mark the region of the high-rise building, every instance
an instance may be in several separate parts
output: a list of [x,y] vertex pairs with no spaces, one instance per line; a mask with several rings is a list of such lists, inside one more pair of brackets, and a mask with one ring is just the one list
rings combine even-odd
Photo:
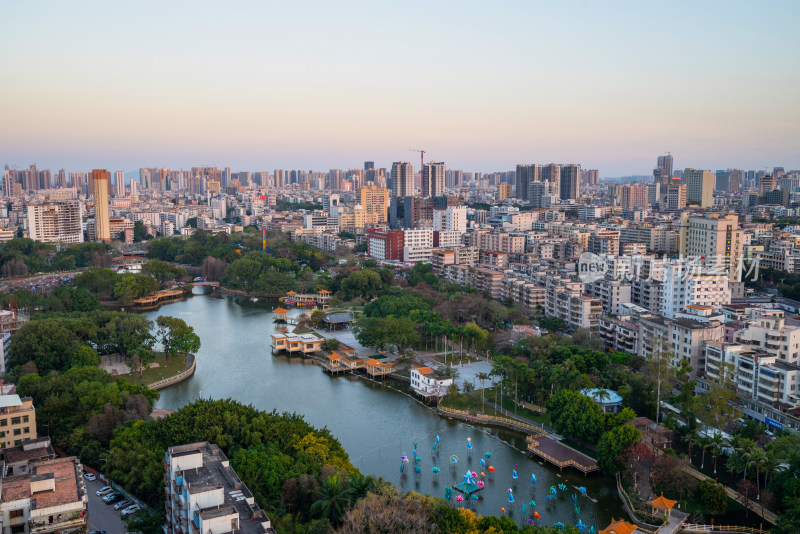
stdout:
[[387,189],[372,185],[361,187],[360,194],[360,203],[363,209],[369,214],[378,214],[378,222],[386,222],[387,218],[387,211],[389,203],[389,193]]
[[560,187],[561,179],[561,165],[552,163],[540,167],[540,181],[550,183],[554,192],[558,196],[560,196],[561,186]]
[[402,161],[393,163],[391,173],[391,182],[390,187],[393,197],[411,197],[415,196],[414,177],[414,165],[408,162]]
[[29,204],[27,208],[28,222],[28,227],[31,239],[46,242],[73,243],[83,243],[83,235],[81,211],[81,206],[78,201],[70,200],[71,201],[51,202],[40,204]]
[[687,204],[687,186],[680,184],[670,184],[666,186],[665,201],[665,206],[660,209],[670,211],[679,211],[685,209]]
[[115,177],[114,192],[115,196],[122,197],[125,193],[125,175],[124,171],[115,171]]
[[445,164],[442,162],[432,162],[424,165],[423,169],[422,194],[423,198],[436,197],[440,196],[444,194],[445,178]]
[[660,169],[662,172],[662,176],[666,177],[671,179],[673,175],[673,156],[669,153],[664,156],[659,156],[657,160],[657,169]]
[[364,169],[365,171],[374,170],[375,168],[375,166],[374,161],[365,161],[364,164]]
[[777,185],[777,181],[774,175],[763,175],[759,181],[759,191],[761,195],[763,195],[770,191],[776,189]]
[[744,171],[740,169],[731,169],[729,172],[729,192],[738,192],[744,182]]
[[109,186],[110,178],[108,170],[96,169],[92,171],[92,179],[95,209],[95,218],[97,237],[97,241],[110,242],[109,201]]
[[283,188],[285,184],[285,171],[277,168],[274,172],[275,188]]
[[622,187],[621,196],[621,205],[623,208],[632,209],[646,208],[648,204],[648,188],[646,185],[634,184],[627,184]]
[[328,188],[333,191],[340,191],[342,188],[343,174],[341,169],[330,169],[328,176]]
[[738,281],[740,277],[737,268],[743,253],[743,232],[739,227],[738,218],[735,214],[722,215],[718,213],[710,213],[703,216],[690,216],[688,212],[684,212],[681,216],[681,222],[679,238],[679,252],[681,256],[691,258],[701,258],[704,266],[728,274],[732,280]]
[[716,174],[707,170],[697,170],[688,168],[684,170],[684,176],[683,180],[687,188],[687,201],[690,205],[694,204],[702,208],[713,206],[713,193],[716,180]]
[[590,169],[588,170],[581,170],[581,183],[588,186],[599,185],[599,171],[595,169]]
[[510,198],[512,195],[512,188],[511,184],[505,183],[501,183],[498,187],[498,191],[497,202],[501,202],[507,198]]
[[580,179],[580,165],[576,164],[568,164],[561,166],[560,185],[560,199],[577,199],[579,195]]
[[530,200],[530,183],[541,181],[540,176],[540,166],[535,164],[518,164],[516,168],[516,185],[515,198],[519,199],[525,202]]

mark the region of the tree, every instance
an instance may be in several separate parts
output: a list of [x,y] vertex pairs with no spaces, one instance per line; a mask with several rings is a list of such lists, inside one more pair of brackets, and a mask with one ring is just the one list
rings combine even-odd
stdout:
[[144,223],[142,220],[139,220],[134,222],[133,234],[133,238],[134,242],[140,242],[146,239],[146,233]]
[[664,454],[655,460],[652,467],[650,476],[652,488],[655,493],[663,492],[670,498],[677,498],[682,500],[693,492],[697,484],[697,480],[686,472],[685,468],[689,466],[687,459],[680,459],[673,454]]
[[715,432],[723,430],[725,423],[741,416],[741,412],[737,405],[738,401],[733,380],[732,365],[727,363],[720,363],[720,378],[711,382],[711,388],[702,395],[697,401],[698,416],[703,423],[713,428]]
[[129,305],[136,299],[151,294],[158,290],[160,286],[157,280],[149,276],[131,273],[125,273],[118,276],[113,288],[113,297],[122,304]]
[[673,352],[667,349],[667,342],[662,336],[654,340],[653,350],[647,359],[646,368],[646,373],[653,384],[656,392],[656,423],[660,423],[660,406],[662,395],[666,388],[672,385],[675,373],[672,361],[675,356]]
[[324,353],[330,353],[338,349],[340,344],[339,340],[335,338],[329,338],[322,342],[322,346]]
[[149,260],[142,268],[142,273],[153,277],[162,283],[172,280],[185,278],[188,276],[186,270],[182,268],[173,265],[168,262],[160,260]]
[[367,317],[362,315],[355,322],[353,330],[358,340],[362,345],[375,347],[381,350],[386,346],[394,344],[398,353],[403,353],[405,349],[414,345],[419,342],[420,337],[412,320],[407,318],[383,317]]
[[598,444],[599,453],[598,464],[605,474],[612,474],[621,470],[623,466],[620,456],[622,451],[628,447],[633,446],[641,440],[642,435],[639,430],[630,425],[621,425],[607,432],[602,435]]
[[181,319],[168,316],[160,316],[155,320],[158,327],[158,334],[167,360],[173,355],[180,353],[198,352],[201,344],[200,339],[194,332],[194,328],[188,325]]
[[562,389],[551,398],[547,406],[553,426],[558,432],[564,435],[577,438],[580,443],[586,441],[596,443],[604,428],[605,418],[603,413],[599,406],[587,397],[577,392]]
[[225,280],[231,287],[248,289],[255,285],[261,271],[262,265],[257,261],[246,258],[239,258],[229,265],[225,273]]
[[223,261],[208,255],[203,261],[202,268],[202,275],[205,280],[212,281],[219,281],[224,275],[227,264]]
[[318,498],[309,509],[312,516],[328,519],[332,525],[336,526],[340,523],[348,502],[348,494],[339,476],[331,476],[326,479],[316,493]]
[[727,495],[724,486],[709,479],[703,479],[697,486],[696,490],[696,495],[698,499],[710,513],[715,515],[724,514],[727,509]]

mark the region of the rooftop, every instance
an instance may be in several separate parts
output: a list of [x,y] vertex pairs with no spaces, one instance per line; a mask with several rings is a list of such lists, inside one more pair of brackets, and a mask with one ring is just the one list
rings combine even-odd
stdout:
[[[589,397],[598,404],[612,404],[621,403],[623,399],[619,394],[612,390],[606,389],[601,389],[582,389],[581,394]],[[607,397],[601,397],[601,392],[607,392]]]
[[209,519],[218,515],[226,515],[237,512],[239,516],[239,532],[246,533],[274,533],[272,529],[266,529],[261,525],[269,520],[266,515],[254,502],[253,495],[231,467],[225,454],[218,446],[204,442],[172,447],[167,451],[167,455],[172,457],[202,453],[202,467],[188,469],[181,472],[188,491],[192,493],[207,491],[222,488],[225,501],[218,506],[210,507],[199,511],[202,518]]

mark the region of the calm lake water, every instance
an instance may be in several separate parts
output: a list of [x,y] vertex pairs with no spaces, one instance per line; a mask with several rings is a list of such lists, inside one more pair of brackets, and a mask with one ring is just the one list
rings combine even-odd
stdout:
[[[269,335],[275,332],[270,311],[276,304],[214,294],[194,296],[190,299],[167,304],[145,314],[152,319],[162,314],[180,317],[195,329],[203,342],[197,357],[197,371],[191,379],[162,391],[155,407],[176,409],[199,398],[232,398],[263,410],[300,413],[312,426],[329,428],[346,449],[353,465],[365,474],[382,477],[404,490],[444,497],[446,485],[461,481],[466,470],[486,473],[484,490],[479,492],[480,500],[462,503],[482,515],[502,515],[501,507],[519,523],[525,523],[535,510],[542,517],[536,523],[550,526],[557,522],[576,524],[579,519],[597,529],[606,527],[611,518],[624,516],[612,479],[596,474],[586,476],[574,470],[559,471],[524,454],[525,440],[521,434],[497,429],[473,426],[444,419],[406,396],[385,386],[350,376],[331,377],[313,362],[299,357],[272,356],[269,346]],[[569,487],[550,502],[546,498],[550,487],[565,484]],[[421,473],[414,473],[413,452],[416,441]],[[487,452],[492,454],[485,464],[495,467],[494,473],[483,467],[480,461]],[[400,468],[403,452],[412,459],[402,474]],[[535,507],[522,513],[522,502],[536,501]],[[579,517],[575,512],[571,496],[578,494]],[[588,497],[581,497],[577,489],[586,486]],[[508,502],[508,489],[513,489],[514,504]],[[431,448],[438,434],[440,441],[435,452]],[[516,468],[519,478],[514,480],[511,472]],[[437,475],[430,470],[433,466],[441,468]],[[531,473],[536,475],[536,485],[531,484]],[[467,446],[469,437],[473,445],[471,453]],[[457,464],[451,463],[451,456],[457,456]]]

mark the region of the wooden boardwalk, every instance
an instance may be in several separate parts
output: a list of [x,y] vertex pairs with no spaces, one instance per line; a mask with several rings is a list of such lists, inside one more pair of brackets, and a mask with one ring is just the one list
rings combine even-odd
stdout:
[[599,469],[595,460],[586,455],[579,452],[547,436],[528,436],[526,439],[528,444],[527,448],[529,452],[537,456],[562,469],[565,467],[572,467],[579,470],[585,474],[595,471]]

